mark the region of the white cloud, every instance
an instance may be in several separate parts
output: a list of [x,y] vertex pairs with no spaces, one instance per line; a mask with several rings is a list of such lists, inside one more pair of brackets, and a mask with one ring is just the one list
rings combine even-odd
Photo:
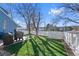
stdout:
[[15,22],[19,24],[21,22],[19,20],[15,20],[17,21]]
[[18,24],[24,28],[26,28],[26,24],[23,22],[18,20],[16,21],[17,23]]
[[49,14],[56,16],[61,14],[65,11],[65,7],[60,7],[62,8],[53,8],[55,9],[52,8],[50,9]]

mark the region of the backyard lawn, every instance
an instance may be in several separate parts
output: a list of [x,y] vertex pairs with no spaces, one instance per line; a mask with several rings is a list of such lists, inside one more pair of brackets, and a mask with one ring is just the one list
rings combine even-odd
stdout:
[[12,55],[23,56],[66,56],[67,54],[65,50],[64,51],[64,46],[62,41],[57,39],[50,39],[46,37],[42,36],[34,36],[33,34],[32,39],[28,39],[30,40],[26,39],[25,41],[11,45],[8,46],[4,48],[6,50],[12,54]]

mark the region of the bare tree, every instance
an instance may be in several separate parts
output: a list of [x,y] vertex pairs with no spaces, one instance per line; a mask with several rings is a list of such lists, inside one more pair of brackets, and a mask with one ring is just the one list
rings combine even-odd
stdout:
[[[68,4],[64,4],[64,8],[65,6],[67,10],[71,9],[70,13],[71,12],[79,13],[79,3],[66,3]],[[79,24],[79,19],[70,19],[69,17],[65,17],[64,19],[69,20],[69,21],[74,23]],[[60,18],[61,18],[61,17],[60,16]]]
[[68,3],[63,5],[66,6],[64,7],[71,9],[72,11],[79,12],[79,3]]
[[32,15],[32,19],[33,25],[35,29],[36,33],[36,35],[38,35],[39,27],[41,19],[41,14],[40,9],[39,11],[37,5],[35,5],[32,10],[33,11]]
[[33,24],[34,28],[36,32],[36,35],[38,35],[39,28],[41,17],[41,13],[38,7],[37,8],[37,4],[14,4],[15,8],[15,9],[20,16],[25,20],[26,26],[28,30],[29,36],[31,33],[31,21]]
[[75,22],[75,20],[68,17],[56,16],[60,18],[58,19],[62,19],[67,22],[68,20],[68,22],[72,22],[78,24],[79,24],[79,22],[76,21],[78,20],[77,18]]
[[15,8],[15,9],[18,13],[25,21],[28,32],[28,33],[30,36],[28,37],[32,37],[31,36],[30,23],[31,23],[32,15],[32,7],[33,9],[32,4],[27,4],[29,3],[25,4],[14,4]]
[[[68,17],[57,16],[61,19],[63,19],[64,31],[65,31],[67,27],[66,26],[67,24],[72,22],[73,23],[79,24],[79,22],[75,21],[75,20]],[[77,18],[76,20],[78,20]]]

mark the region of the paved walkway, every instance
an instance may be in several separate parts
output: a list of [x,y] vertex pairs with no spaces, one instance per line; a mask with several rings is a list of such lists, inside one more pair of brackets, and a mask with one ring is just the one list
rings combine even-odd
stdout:
[[3,49],[4,48],[3,43],[2,39],[1,41],[0,39],[0,56],[7,56],[11,55],[11,54]]
[[0,49],[0,56],[9,56],[12,55],[8,52],[2,49]]

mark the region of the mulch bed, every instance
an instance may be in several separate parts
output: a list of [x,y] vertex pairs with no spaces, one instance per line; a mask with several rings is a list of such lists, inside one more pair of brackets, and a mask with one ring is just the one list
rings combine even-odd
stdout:
[[63,40],[62,40],[64,43],[64,47],[66,51],[68,54],[68,56],[75,56],[72,50],[67,43]]

